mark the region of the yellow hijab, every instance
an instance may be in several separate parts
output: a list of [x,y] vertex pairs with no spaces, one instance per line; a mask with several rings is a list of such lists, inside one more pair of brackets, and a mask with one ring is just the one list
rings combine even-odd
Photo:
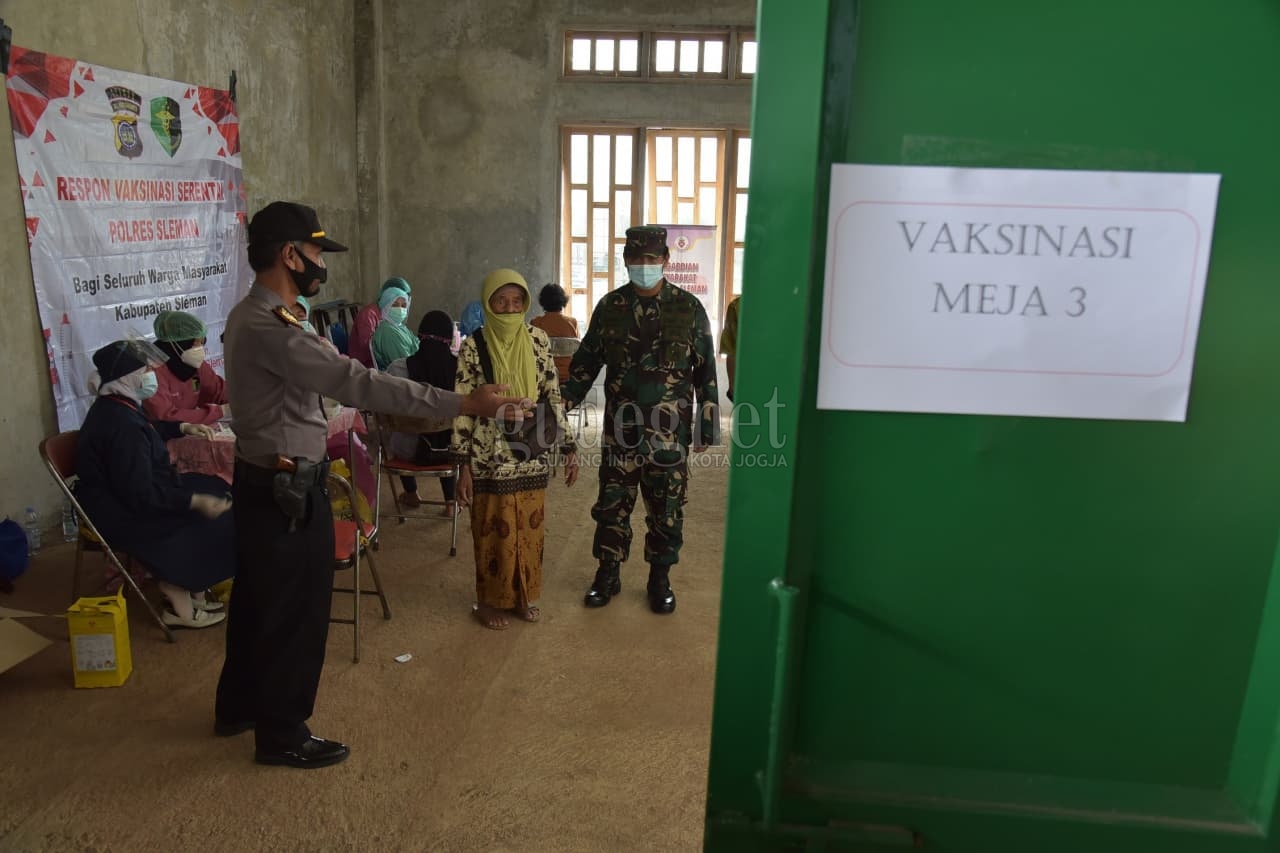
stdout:
[[490,299],[499,289],[511,283],[520,287],[524,294],[524,304],[527,311],[531,301],[527,283],[519,273],[510,269],[498,269],[487,275],[483,283],[481,301],[485,319],[483,333],[493,364],[495,383],[509,385],[509,395],[537,399],[538,387],[532,341],[524,314],[497,314],[491,308]]

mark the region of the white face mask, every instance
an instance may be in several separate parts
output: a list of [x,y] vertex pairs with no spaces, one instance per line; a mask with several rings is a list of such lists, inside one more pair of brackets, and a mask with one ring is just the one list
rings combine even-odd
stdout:
[[154,372],[149,371],[141,377],[140,387],[137,392],[137,399],[140,401],[148,399],[156,394],[158,390],[158,379]]
[[642,289],[647,290],[655,288],[663,278],[664,268],[662,264],[628,264],[627,268],[631,281]]
[[197,370],[204,362],[206,358],[205,346],[194,346],[182,353],[180,359],[183,363]]

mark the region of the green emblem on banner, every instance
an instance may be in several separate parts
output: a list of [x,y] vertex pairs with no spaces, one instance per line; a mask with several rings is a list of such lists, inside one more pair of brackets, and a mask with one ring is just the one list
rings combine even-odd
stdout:
[[182,141],[182,134],[179,104],[173,99],[168,97],[159,97],[151,99],[151,127],[162,147],[170,157],[174,156]]

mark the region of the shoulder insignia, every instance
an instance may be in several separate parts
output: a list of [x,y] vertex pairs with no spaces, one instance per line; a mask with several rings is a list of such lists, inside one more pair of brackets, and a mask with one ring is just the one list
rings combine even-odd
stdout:
[[284,323],[290,325],[301,328],[301,324],[296,318],[285,306],[281,305],[274,308],[271,313]]

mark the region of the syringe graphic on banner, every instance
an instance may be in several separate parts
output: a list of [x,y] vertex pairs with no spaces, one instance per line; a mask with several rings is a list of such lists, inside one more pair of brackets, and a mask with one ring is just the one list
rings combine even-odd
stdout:
[[71,382],[75,374],[73,369],[72,334],[72,328],[68,315],[64,311],[59,329],[59,345],[63,366],[62,376]]

